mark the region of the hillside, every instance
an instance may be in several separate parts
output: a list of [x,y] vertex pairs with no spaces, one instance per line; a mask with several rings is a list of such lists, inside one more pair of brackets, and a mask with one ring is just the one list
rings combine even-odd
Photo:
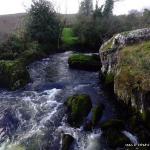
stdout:
[[[0,16],[0,43],[6,39],[7,39],[7,38],[10,34],[11,33],[14,31],[15,31],[19,28],[20,28],[23,23],[23,21],[26,15],[26,13],[19,13],[17,14],[1,15]],[[69,26],[75,23],[77,19],[77,18],[76,14],[60,14],[60,16],[63,23],[65,19],[65,22],[68,27]]]
[[24,16],[25,18],[25,13],[18,13],[18,14],[2,15],[0,15],[0,42],[4,41],[9,35],[11,33],[20,27],[22,23]]

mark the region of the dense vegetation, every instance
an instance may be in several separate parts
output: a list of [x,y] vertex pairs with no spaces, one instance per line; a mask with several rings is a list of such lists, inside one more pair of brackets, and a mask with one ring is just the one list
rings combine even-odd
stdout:
[[142,12],[139,12],[135,10],[129,11],[131,12],[127,15],[123,15],[117,16],[113,15],[114,0],[106,0],[105,4],[104,5],[99,7],[97,3],[94,10],[92,1],[88,0],[83,0],[80,5],[77,21],[73,27],[74,31],[79,38],[80,43],[82,46],[90,48],[94,50],[94,49],[98,49],[102,43],[111,37],[116,33],[119,33],[123,31],[127,31],[139,28],[149,27],[150,25],[150,10],[146,9]]
[[[57,49],[59,42],[60,38],[61,30],[62,29],[61,24],[55,11],[52,4],[48,1],[44,0],[35,0],[37,1],[33,1],[30,9],[27,15],[24,28],[20,31],[13,34],[9,37],[7,41],[3,42],[0,46],[0,60],[2,60],[0,68],[0,86],[8,88],[14,90],[19,88],[25,85],[29,80],[29,76],[27,72],[26,65],[27,65],[32,62],[43,57]],[[2,79],[6,76],[5,75],[6,73],[7,75],[6,81]],[[24,73],[25,72],[23,76],[22,74],[22,69]],[[13,78],[14,74],[16,76]],[[16,68],[17,65],[17,70]],[[20,73],[19,71],[20,68]]]

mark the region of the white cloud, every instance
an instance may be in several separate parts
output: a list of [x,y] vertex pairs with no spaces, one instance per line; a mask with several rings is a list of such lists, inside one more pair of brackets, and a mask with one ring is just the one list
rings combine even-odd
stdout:
[[[0,0],[0,14],[10,14],[14,13],[25,12],[28,7],[29,9],[31,2],[31,0]],[[114,12],[116,14],[121,14],[128,13],[129,10],[134,9],[141,10],[143,8],[150,8],[150,0],[121,0],[121,2],[119,2],[115,3]],[[81,0],[51,0],[54,4],[56,8],[56,10],[62,13],[76,13],[78,10],[78,5]],[[104,0],[99,0],[100,5],[101,4],[104,3]],[[95,1],[97,0],[93,0]]]
[[117,2],[115,5],[114,10],[114,14],[118,14],[116,15],[121,14],[127,14],[130,10],[135,9],[140,11],[141,10],[144,8],[150,8],[150,0],[120,0],[120,2]]

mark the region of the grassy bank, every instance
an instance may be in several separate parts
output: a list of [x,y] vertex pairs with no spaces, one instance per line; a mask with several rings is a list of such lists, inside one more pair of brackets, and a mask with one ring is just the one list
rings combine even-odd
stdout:
[[120,58],[120,62],[118,68],[119,72],[116,78],[116,84],[120,93],[120,94],[125,91],[129,92],[130,94],[133,90],[147,92],[150,90],[150,41],[146,41],[138,44],[133,44],[135,45],[125,47],[121,52]]
[[78,37],[75,36],[73,32],[72,28],[64,28],[62,34],[62,41],[64,46],[73,46],[77,44],[78,42]]

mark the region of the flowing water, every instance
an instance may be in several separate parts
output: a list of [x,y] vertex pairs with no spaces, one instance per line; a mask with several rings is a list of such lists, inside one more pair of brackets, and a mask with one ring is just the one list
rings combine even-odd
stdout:
[[[102,103],[105,105],[105,109],[104,114],[101,121],[105,121],[109,118],[115,117],[115,110],[106,97],[101,89],[98,77],[98,72],[92,72],[76,70],[69,69],[67,61],[69,56],[74,52],[65,52],[62,53],[51,55],[48,58],[32,63],[28,68],[32,81],[24,89],[13,92],[9,92],[5,90],[0,90],[0,150],[59,150],[61,146],[61,137],[62,133],[67,133],[71,135],[75,138],[75,141],[72,149],[77,150],[96,150],[100,149],[99,140],[101,133],[100,129],[95,129],[91,132],[86,132],[82,130],[82,127],[76,129],[71,127],[66,123],[66,119],[65,112],[63,104],[68,96],[78,93],[85,93],[91,96],[93,105],[98,103]],[[18,147],[15,145],[19,145]]]

